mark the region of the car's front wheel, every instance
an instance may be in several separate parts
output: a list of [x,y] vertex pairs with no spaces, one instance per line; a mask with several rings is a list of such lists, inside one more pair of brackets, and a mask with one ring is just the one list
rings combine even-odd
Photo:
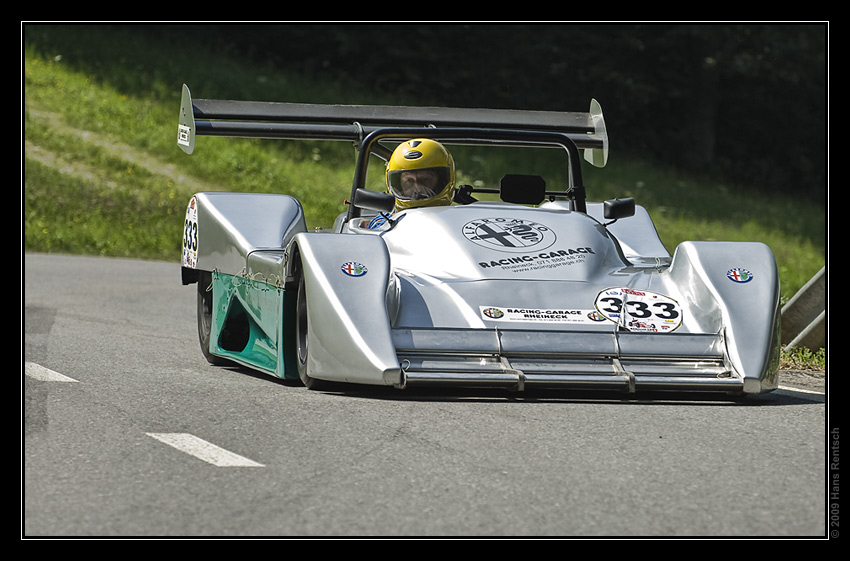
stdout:
[[211,364],[218,366],[222,366],[232,364],[225,359],[209,353],[212,324],[212,308],[213,302],[212,279],[212,273],[207,271],[198,271],[197,292],[197,319],[199,342],[203,356]]
[[295,350],[298,373],[303,384],[309,389],[324,389],[328,387],[328,383],[311,377],[307,372],[307,366],[309,355],[309,339],[308,335],[309,329],[309,316],[307,304],[307,296],[306,285],[304,275],[302,270],[298,277],[296,297],[295,328]]

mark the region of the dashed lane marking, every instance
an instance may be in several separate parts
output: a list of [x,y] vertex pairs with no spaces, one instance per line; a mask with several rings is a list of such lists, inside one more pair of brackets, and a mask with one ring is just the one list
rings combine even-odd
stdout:
[[77,380],[51,370],[36,363],[26,362],[25,365],[25,374],[31,378],[42,381],[53,382],[78,382]]
[[[263,465],[231,452],[190,434],[182,433],[145,433],[152,437],[183,452],[216,466],[225,467],[264,467]],[[44,367],[36,363],[25,362],[25,375],[36,380],[50,382],[79,382],[74,379]]]
[[193,435],[185,433],[145,433],[153,438],[192,456],[219,467],[264,467],[263,465],[219,447]]

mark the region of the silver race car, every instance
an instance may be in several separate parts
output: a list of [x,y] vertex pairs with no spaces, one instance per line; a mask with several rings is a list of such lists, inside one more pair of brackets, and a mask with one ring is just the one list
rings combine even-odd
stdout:
[[[192,154],[198,135],[353,141],[358,153],[348,205],[329,232],[307,231],[300,201],[284,194],[205,192],[192,196],[185,215],[182,262],[182,284],[197,284],[198,324],[201,350],[211,363],[238,364],[315,388],[335,382],[406,387],[425,384],[497,387],[519,390],[534,388],[605,389],[627,392],[667,390],[753,394],[776,389],[779,352],[779,280],[773,253],[760,242],[684,242],[670,255],[661,242],[647,212],[630,198],[587,203],[580,159],[600,167],[607,162],[608,144],[603,115],[595,100],[587,113],[374,106],[347,106],[193,99],[184,85],[177,142],[184,151]],[[487,201],[471,186],[456,187],[453,205],[398,208],[398,198],[387,191],[365,188],[370,159],[386,167],[396,145],[413,138],[435,140],[447,145],[552,147],[564,153],[571,184],[553,191],[538,176],[506,175]]]

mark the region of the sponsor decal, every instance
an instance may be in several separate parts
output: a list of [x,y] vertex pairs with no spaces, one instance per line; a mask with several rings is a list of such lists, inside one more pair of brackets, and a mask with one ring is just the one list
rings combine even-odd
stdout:
[[492,319],[502,319],[505,315],[501,309],[492,307],[482,308],[482,314],[486,317]]
[[197,201],[195,197],[192,197],[187,207],[184,223],[184,227],[181,262],[184,267],[192,268],[196,268],[197,264],[198,248],[198,216]]
[[595,253],[591,247],[579,247],[566,249],[555,249],[539,252],[477,262],[482,269],[499,268],[509,272],[523,272],[560,267],[584,262],[587,256]]
[[349,276],[355,277],[359,277],[364,276],[367,272],[367,268],[363,265],[357,262],[345,262],[341,267],[341,271],[345,274]]
[[595,310],[588,313],[588,317],[591,321],[596,322],[602,322],[607,321],[607,317],[606,319],[602,314]]
[[747,269],[736,267],[729,270],[726,274],[729,279],[734,282],[740,284],[749,282],[753,279],[753,275]]
[[549,323],[588,324],[599,322],[593,318],[594,311],[585,309],[548,309],[481,306],[480,311],[483,319],[504,322],[526,322]]
[[652,292],[632,289],[625,287],[617,287],[607,289],[599,293],[594,302],[597,312],[604,318],[617,324],[622,329],[635,332],[662,333],[668,333],[677,329],[682,323],[683,311],[676,301],[664,295]]
[[557,260],[560,258],[582,254],[594,254],[593,248],[584,247],[577,248],[546,251],[535,254],[530,254],[495,260],[485,261],[478,262],[480,267],[485,268],[513,265],[515,264],[530,263],[539,260]]
[[178,125],[178,137],[177,141],[179,145],[189,146],[189,143],[191,128],[184,125]]
[[468,240],[480,246],[490,249],[513,253],[526,253],[530,250],[539,251],[547,248],[553,245],[557,239],[555,233],[548,227],[539,223],[522,219],[500,217],[479,219],[469,222],[462,227],[462,233]]

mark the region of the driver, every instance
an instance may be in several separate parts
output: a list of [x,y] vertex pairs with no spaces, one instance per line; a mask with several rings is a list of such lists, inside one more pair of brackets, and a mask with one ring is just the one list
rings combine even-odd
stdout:
[[414,139],[402,143],[395,149],[387,164],[386,175],[388,190],[396,199],[395,212],[418,207],[451,205],[454,194],[455,168],[452,156],[441,143],[428,139]]

